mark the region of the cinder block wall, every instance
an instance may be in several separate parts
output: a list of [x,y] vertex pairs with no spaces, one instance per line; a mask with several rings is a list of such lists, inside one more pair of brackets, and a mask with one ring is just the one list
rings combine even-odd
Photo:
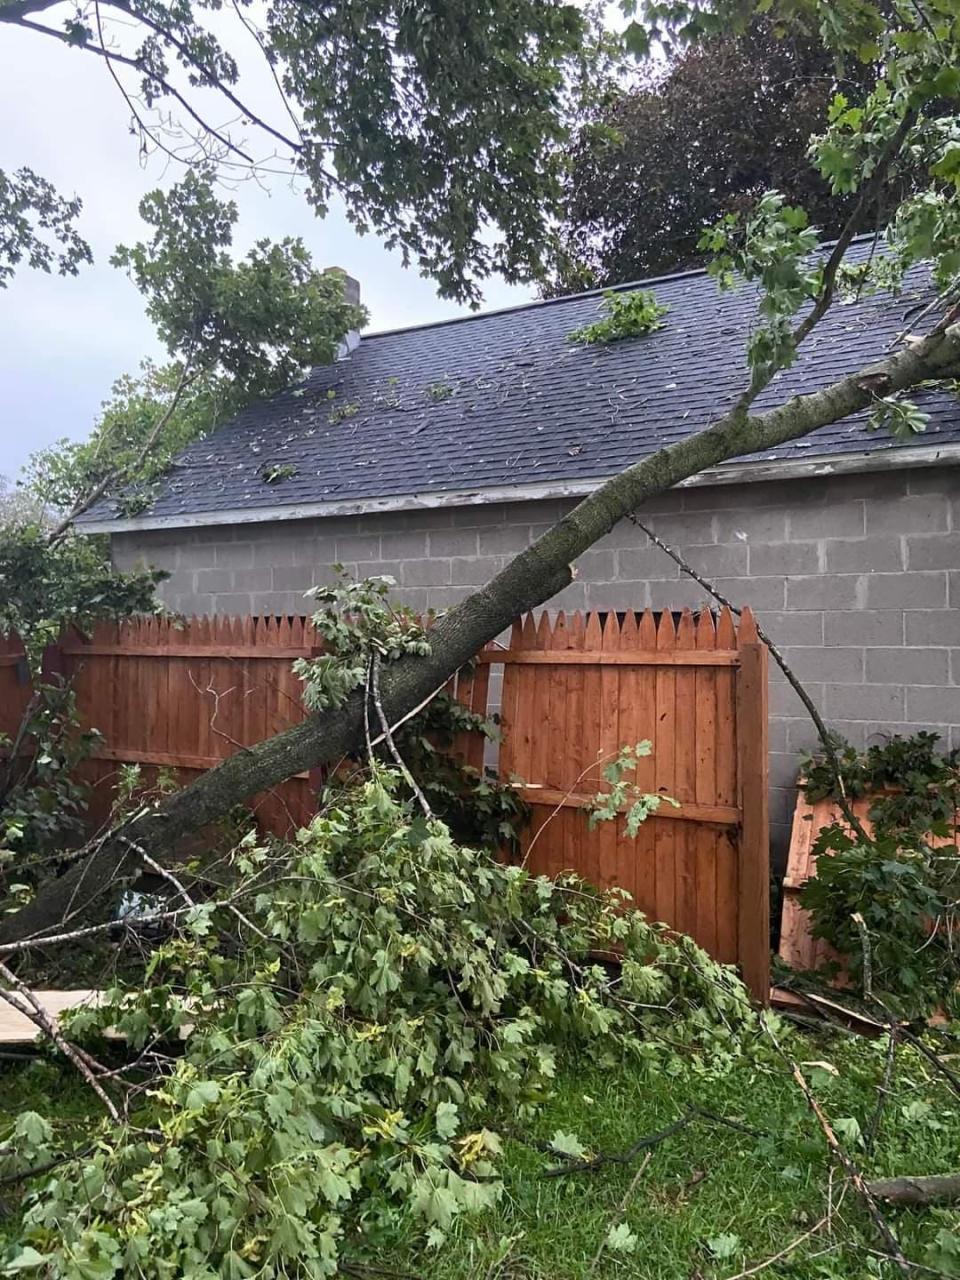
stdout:
[[[813,697],[828,723],[860,747],[888,733],[933,727],[950,746],[960,747],[960,469],[945,466],[911,471],[674,491],[645,507],[644,519],[735,603],[751,605]],[[305,609],[304,590],[330,577],[330,566],[339,561],[355,576],[386,572],[398,580],[398,596],[417,609],[448,607],[484,581],[573,504],[551,502],[121,535],[113,540],[116,563],[126,568],[144,560],[172,572],[162,591],[167,605],[185,613],[298,613]],[[700,606],[706,593],[626,521],[577,561],[577,579],[549,607],[590,609]],[[771,662],[771,814],[775,859],[780,862],[786,847],[799,752],[815,742],[810,720],[800,702]]]

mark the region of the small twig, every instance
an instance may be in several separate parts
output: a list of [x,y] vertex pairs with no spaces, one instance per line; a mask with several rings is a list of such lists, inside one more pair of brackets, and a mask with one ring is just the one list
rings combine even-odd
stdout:
[[595,1274],[599,1265],[611,1231],[615,1229],[625,1215],[627,1205],[635,1190],[652,1157],[652,1152],[648,1151],[638,1168],[616,1210],[610,1220],[587,1272],[587,1280]]
[[375,764],[370,729],[369,706],[373,681],[373,666],[372,661],[368,664],[367,683],[364,693],[363,710],[364,732],[368,764],[372,771]]
[[[756,623],[757,634],[804,705],[814,724],[838,786],[838,802],[848,823],[863,842],[870,843],[870,839],[848,801],[841,764],[830,734],[820,712],[802,684],[787,663],[781,651],[767,633]],[[722,594],[716,586],[693,568],[676,549],[669,545],[641,521],[639,517],[632,513],[627,518],[679,566],[681,570],[701,585],[715,599],[739,618],[743,611]]]
[[196,904],[181,882],[174,873],[165,868],[152,857],[142,846],[125,836],[118,836],[119,841],[137,853],[144,864],[172,886],[190,908],[195,908]]
[[32,1178],[39,1176],[74,1160],[81,1159],[93,1152],[94,1147],[88,1146],[76,1152],[52,1158],[42,1163],[17,1172],[0,1176],[0,1186],[13,1185]]
[[34,713],[40,704],[40,695],[35,690],[32,694],[22,715],[14,738],[9,748],[3,780],[0,784],[0,796],[5,795],[11,787],[14,773],[23,743],[27,736],[29,725]]
[[876,1106],[864,1136],[864,1148],[869,1153],[873,1152],[879,1131],[886,1100],[889,1095],[895,1062],[896,1052],[900,1029],[896,1021],[892,1020],[889,1028],[887,1052],[881,1081],[877,1088],[878,1095]]
[[763,1132],[709,1111],[696,1105],[691,1105],[682,1116],[662,1129],[640,1138],[620,1153],[598,1153],[595,1157],[545,1169],[543,1176],[554,1178],[582,1172],[593,1172],[609,1164],[630,1164],[640,1152],[656,1146],[699,1119],[704,1119],[725,1126],[752,1137],[761,1138],[765,1136]]
[[[921,1274],[940,1277],[940,1280],[950,1280],[949,1274],[939,1269],[932,1267],[906,1259],[906,1265],[910,1270],[915,1271]],[[862,1245],[864,1252],[876,1258],[886,1259],[888,1255],[880,1251]]]
[[955,1092],[960,1096],[960,1077],[928,1046],[923,1042],[922,1038],[901,1024],[899,1028],[899,1034],[905,1039],[940,1072],[949,1083]]
[[782,1260],[792,1253],[802,1244],[812,1236],[816,1234],[825,1226],[829,1224],[832,1209],[809,1229],[777,1253],[759,1263],[737,1273],[725,1280],[743,1280],[759,1273]]
[[434,815],[425,796],[403,759],[395,743],[390,725],[383,708],[379,686],[379,655],[374,652],[371,662],[370,690],[388,749],[402,775],[414,794],[426,818],[431,821]]
[[598,753],[598,758],[586,766],[572,783],[551,812],[543,821],[532,838],[522,859],[521,866],[526,866],[528,862],[533,849],[546,827],[553,821],[563,808],[568,798],[575,793],[580,782],[594,769],[619,755],[619,749],[609,753],[605,756]]
[[863,916],[860,912],[854,912],[851,916],[860,937],[863,957],[863,997],[868,1000],[873,1000],[872,949],[869,936]]
[[803,1094],[825,1137],[831,1153],[844,1170],[846,1176],[863,1203],[887,1249],[887,1256],[895,1262],[902,1273],[909,1274],[909,1264],[902,1251],[900,1244],[880,1210],[859,1168],[842,1147],[821,1105],[811,1089],[797,1064],[782,1047],[771,1027],[766,1014],[761,1013],[761,1024],[764,1031],[790,1070],[795,1081]]
[[172,920],[192,909],[188,907],[184,907],[160,912],[146,913],[135,920],[128,919],[107,921],[56,934],[31,937],[11,943],[0,944],[0,955],[6,955],[26,950],[34,950],[54,945],[73,942],[114,930],[123,930],[134,932],[146,925]]

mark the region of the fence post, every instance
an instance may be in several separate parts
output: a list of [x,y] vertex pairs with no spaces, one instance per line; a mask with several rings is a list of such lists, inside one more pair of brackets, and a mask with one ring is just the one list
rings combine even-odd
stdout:
[[745,609],[740,634],[740,662],[737,687],[737,726],[739,801],[742,817],[740,848],[738,921],[740,963],[743,979],[754,998],[765,1005],[769,1001],[770,972],[769,836],[767,723],[768,717],[767,649],[757,638],[752,617]]

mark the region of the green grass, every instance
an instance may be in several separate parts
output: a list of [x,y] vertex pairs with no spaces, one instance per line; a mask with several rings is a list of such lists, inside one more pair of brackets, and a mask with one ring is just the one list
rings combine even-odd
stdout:
[[[730,1277],[780,1251],[825,1215],[829,1168],[823,1136],[783,1063],[771,1060],[760,1066],[738,1066],[725,1079],[674,1079],[642,1069],[580,1073],[570,1067],[561,1075],[556,1096],[524,1130],[524,1139],[548,1141],[557,1129],[572,1131],[593,1151],[622,1151],[641,1136],[663,1128],[693,1103],[766,1132],[760,1140],[705,1121],[684,1129],[657,1146],[627,1205],[624,1219],[637,1240],[632,1253],[603,1252],[593,1277],[637,1277],[646,1280],[707,1280]],[[544,1170],[558,1161],[512,1137],[506,1143],[503,1196],[498,1209],[479,1219],[461,1219],[442,1248],[429,1254],[422,1249],[422,1229],[409,1223],[410,1237],[384,1256],[365,1260],[435,1280],[584,1280],[640,1162],[556,1179],[544,1177]],[[854,1138],[848,1148],[869,1176],[946,1172],[960,1167],[960,1099],[939,1081],[916,1053],[902,1049],[873,1155],[868,1155]],[[831,1119],[857,1120],[866,1131],[875,1107],[885,1045],[846,1039],[807,1037],[794,1041],[793,1050],[806,1061],[826,1060],[840,1072],[806,1068]],[[762,1274],[806,1280],[900,1274],[864,1252],[878,1241],[852,1191],[845,1191],[830,1234],[820,1233]],[[950,1259],[951,1242],[936,1247],[937,1232],[960,1231],[960,1212],[931,1210],[887,1213],[912,1260],[960,1275],[960,1253]],[[842,1190],[842,1177],[833,1175],[834,1201]]]
[[[766,1053],[736,1066],[724,1077],[671,1076],[642,1066],[581,1070],[568,1063],[558,1077],[556,1095],[531,1119],[501,1117],[498,1128],[505,1135],[504,1188],[499,1208],[482,1216],[460,1219],[439,1249],[425,1250],[423,1223],[406,1220],[391,1235],[365,1247],[356,1239],[346,1241],[345,1254],[390,1276],[402,1275],[440,1280],[625,1280],[725,1280],[777,1253],[821,1218],[825,1211],[830,1164],[821,1133],[782,1061]],[[960,1169],[960,1100],[914,1051],[901,1047],[875,1150],[869,1155],[855,1137],[851,1120],[867,1130],[874,1112],[886,1045],[827,1034],[794,1038],[791,1044],[831,1119],[840,1122],[848,1148],[869,1176],[945,1172]],[[559,1129],[575,1133],[591,1151],[622,1151],[639,1137],[670,1124],[693,1102],[765,1133],[760,1139],[700,1120],[657,1145],[627,1204],[624,1219],[637,1241],[631,1253],[604,1252],[592,1273],[591,1264],[640,1163],[554,1179],[543,1175],[557,1161],[537,1148]],[[865,1251],[878,1241],[855,1196],[834,1174],[832,1231],[819,1233],[761,1274],[798,1280],[850,1280],[900,1274]],[[55,1116],[64,1143],[81,1135],[97,1109],[82,1080],[67,1069],[41,1060],[29,1067],[0,1062],[0,1132],[21,1108]],[[960,1275],[960,1212],[948,1208],[887,1212],[909,1258],[943,1274]],[[0,1237],[14,1234],[17,1194],[0,1187]]]

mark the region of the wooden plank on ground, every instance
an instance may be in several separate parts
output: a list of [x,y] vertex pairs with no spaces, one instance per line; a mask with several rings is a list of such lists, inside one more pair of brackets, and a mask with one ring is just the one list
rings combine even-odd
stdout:
[[[102,993],[92,989],[64,990],[38,990],[33,993],[49,1016],[58,1020],[62,1014],[68,1010],[87,1005],[95,1007],[102,997]],[[5,1001],[0,1000],[0,1044],[28,1044],[40,1040],[43,1034],[37,1026]]]

